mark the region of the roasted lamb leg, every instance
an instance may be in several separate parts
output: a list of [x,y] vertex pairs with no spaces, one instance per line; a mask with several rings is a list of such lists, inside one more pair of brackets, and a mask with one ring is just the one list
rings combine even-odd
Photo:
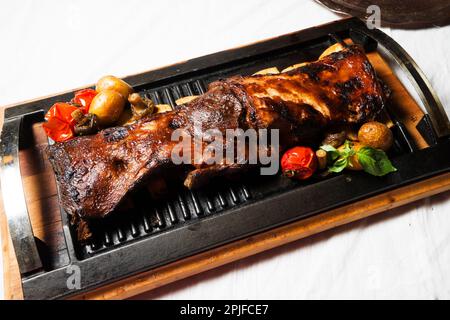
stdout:
[[[373,69],[362,49],[357,46],[351,46],[304,66],[282,74],[235,77],[211,83],[207,92],[191,102],[169,112],[148,116],[129,126],[108,128],[94,135],[78,137],[70,141],[54,144],[48,147],[47,152],[54,169],[59,187],[63,207],[70,214],[83,218],[101,218],[113,211],[123,200],[129,191],[154,179],[185,179],[185,186],[192,188],[206,183],[215,176],[232,174],[247,169],[250,164],[244,163],[236,164],[218,163],[174,164],[171,158],[171,152],[178,142],[170,139],[174,130],[183,128],[192,135],[203,135],[202,149],[212,140],[204,131],[216,129],[223,133],[228,129],[280,129],[280,151],[295,144],[307,144],[326,127],[333,124],[358,123],[373,119],[385,106],[386,94],[383,85],[379,82]],[[197,132],[199,123],[203,131]]]

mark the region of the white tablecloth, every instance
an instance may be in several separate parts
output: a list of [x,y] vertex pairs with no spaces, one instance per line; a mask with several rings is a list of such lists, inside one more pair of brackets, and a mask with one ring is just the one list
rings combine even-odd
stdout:
[[[107,74],[123,76],[283,34],[340,18],[313,1],[285,0],[209,1],[205,0],[175,1],[11,1],[0,2],[0,106],[93,83],[101,76]],[[141,298],[190,299],[367,298],[450,298],[450,192],[443,194],[275,249],[139,296]],[[417,31],[384,30],[400,43],[422,67],[450,113],[450,92],[448,88],[450,76],[450,27]]]

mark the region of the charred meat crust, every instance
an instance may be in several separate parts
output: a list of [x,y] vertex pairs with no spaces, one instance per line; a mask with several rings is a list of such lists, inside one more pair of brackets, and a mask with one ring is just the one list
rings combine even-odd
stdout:
[[[326,126],[345,123],[360,123],[373,118],[384,108],[387,90],[378,80],[362,49],[355,45],[342,51],[330,54],[322,59],[286,73],[271,75],[261,75],[245,77],[235,77],[211,83],[207,92],[196,99],[169,112],[148,116],[129,126],[108,128],[94,135],[79,137],[67,142],[57,143],[48,147],[47,152],[55,172],[60,192],[62,206],[69,214],[76,215],[84,219],[101,218],[113,211],[123,200],[130,191],[157,176],[185,180],[185,185],[190,188],[206,184],[213,177],[248,169],[247,164],[233,165],[222,163],[210,165],[204,163],[175,165],[171,160],[171,151],[178,142],[171,140],[172,132],[178,128],[184,128],[192,135],[201,134],[204,140],[202,149],[213,139],[204,133],[207,129],[217,129],[224,133],[228,129],[256,129],[271,128],[280,130],[280,150],[296,144],[307,144]],[[199,124],[202,130],[198,132]]]

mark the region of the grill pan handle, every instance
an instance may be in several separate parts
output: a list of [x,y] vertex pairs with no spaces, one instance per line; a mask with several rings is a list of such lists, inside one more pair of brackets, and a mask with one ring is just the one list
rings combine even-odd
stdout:
[[41,270],[43,266],[40,258],[29,217],[23,189],[22,180],[19,163],[19,145],[20,131],[22,124],[23,116],[19,116],[11,119],[5,120],[0,140],[0,178],[4,209],[5,212],[12,241],[19,267],[20,273],[24,275]]
[[365,27],[352,29],[351,32],[361,33],[364,36],[368,36],[373,39],[386,50],[389,55],[393,58],[406,74],[418,93],[429,115],[435,130],[438,137],[442,138],[450,135],[450,122],[442,103],[423,72],[409,54],[392,38],[383,32],[377,29],[371,30],[364,26]]

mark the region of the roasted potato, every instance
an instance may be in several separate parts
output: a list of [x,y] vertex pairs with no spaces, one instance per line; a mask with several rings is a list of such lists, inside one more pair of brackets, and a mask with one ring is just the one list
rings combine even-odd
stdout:
[[119,93],[126,99],[127,99],[130,94],[133,93],[133,89],[129,84],[122,80],[114,76],[109,75],[103,77],[97,82],[96,87],[96,91],[99,92],[106,90],[113,90]]
[[358,132],[358,140],[363,144],[376,149],[380,149],[386,152],[392,146],[393,142],[393,136],[392,132],[386,125],[375,121],[371,121],[373,122],[368,122],[362,125]]
[[102,90],[95,96],[90,105],[89,112],[96,115],[99,123],[101,127],[112,125],[118,120],[124,109],[126,101],[124,97],[118,92],[113,90]]

